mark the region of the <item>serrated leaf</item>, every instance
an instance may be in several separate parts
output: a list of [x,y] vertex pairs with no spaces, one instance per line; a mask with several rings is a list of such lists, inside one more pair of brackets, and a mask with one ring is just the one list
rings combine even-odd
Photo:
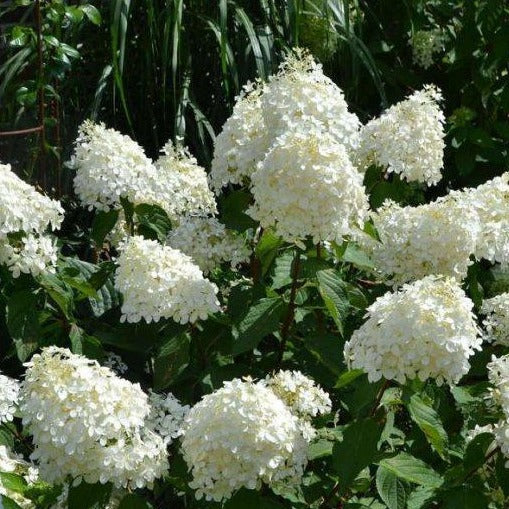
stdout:
[[171,222],[166,212],[160,206],[156,205],[141,204],[134,207],[138,233],[148,239],[157,240],[162,243],[165,242],[172,227]]
[[340,333],[343,334],[343,321],[349,308],[349,301],[345,283],[334,269],[317,271],[317,276],[320,294],[324,302]]
[[494,435],[491,433],[481,433],[474,437],[468,444],[465,453],[463,464],[464,472],[468,473],[477,469],[485,463],[485,457],[488,452],[489,447],[494,443]]
[[111,231],[117,222],[119,215],[119,210],[111,210],[107,212],[102,211],[98,211],[95,216],[92,224],[91,237],[99,248],[101,248],[105,238]]
[[278,250],[283,244],[283,240],[277,236],[270,230],[265,230],[258,243],[255,249],[255,253],[260,261],[263,275],[265,275],[269,269],[277,254]]
[[411,397],[407,407],[413,421],[417,424],[424,434],[429,442],[443,459],[446,454],[446,449],[448,442],[448,437],[440,418],[437,412],[418,395],[414,393]]
[[464,485],[459,487],[449,490],[442,496],[443,503],[440,507],[444,509],[488,509],[488,500],[485,494],[477,488],[470,486]]
[[334,444],[333,451],[333,465],[335,470],[339,475],[339,481],[341,488],[343,494],[350,486],[361,471],[375,461],[378,453],[377,445],[381,435],[382,428],[374,419],[367,419],[365,420],[351,423],[344,431],[342,441]]
[[242,320],[233,329],[234,342],[232,352],[235,355],[251,350],[256,347],[261,340],[269,334],[277,330],[281,318],[286,307],[284,301],[279,298],[263,298],[252,306]]
[[406,505],[408,486],[406,482],[397,477],[394,473],[382,466],[377,469],[376,480],[376,484],[378,492],[382,500],[385,502],[389,509],[405,509]]
[[403,452],[393,457],[381,460],[378,465],[383,466],[400,478],[413,483],[434,488],[439,488],[442,484],[442,476],[421,460]]
[[187,366],[189,362],[189,354],[190,340],[188,334],[180,334],[170,338],[163,344],[154,360],[154,390],[162,390],[168,387],[175,379]]
[[374,269],[373,263],[367,254],[358,246],[349,242],[342,256],[342,261],[350,263],[361,269],[369,271]]
[[13,492],[22,494],[27,486],[27,483],[24,478],[20,475],[10,472],[0,472],[0,486],[8,490]]
[[363,375],[365,371],[358,369],[352,369],[354,370],[349,370],[342,373],[339,377],[334,387],[337,389],[345,386],[349,384],[359,377]]
[[428,504],[433,498],[435,495],[436,490],[432,488],[422,486],[418,486],[415,490],[410,493],[407,499],[407,509],[423,509],[429,507]]

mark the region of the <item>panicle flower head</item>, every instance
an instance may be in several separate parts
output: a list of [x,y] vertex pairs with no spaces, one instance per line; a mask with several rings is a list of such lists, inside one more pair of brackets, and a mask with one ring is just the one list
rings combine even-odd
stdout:
[[482,304],[480,312],[486,316],[482,323],[485,331],[484,338],[486,340],[504,346],[509,346],[509,293],[504,293],[484,300]]
[[[37,480],[37,469],[27,462],[19,455],[11,451],[6,445],[0,445],[0,473],[13,474],[23,477],[28,484],[31,484]],[[2,495],[15,502],[16,506],[22,509],[37,509],[32,501],[24,496],[8,482],[4,484],[0,476],[0,508],[5,508],[2,504]]]
[[313,380],[298,371],[281,370],[275,374],[266,378],[265,382],[268,387],[297,415],[304,418],[314,417],[321,414],[325,414],[330,412],[332,403],[329,395]]
[[427,69],[433,65],[434,61],[434,56],[443,50],[444,38],[440,29],[434,29],[432,30],[420,30],[415,32],[410,40],[413,52],[413,60],[415,64],[425,69]]
[[243,237],[228,229],[215,218],[211,217],[188,216],[181,219],[179,224],[170,234],[167,242],[170,247],[177,249],[190,256],[206,275],[224,262],[229,262],[233,270],[249,259],[250,251]]
[[173,394],[169,393],[165,395],[159,394],[151,390],[149,394],[149,402],[151,407],[151,411],[147,419],[146,425],[157,434],[162,437],[168,446],[173,440],[182,435],[182,428],[184,420],[190,409],[189,405],[182,405],[179,401]]
[[329,135],[314,131],[306,132],[295,130],[279,137],[265,159],[252,176],[252,191],[256,203],[247,212],[265,228],[275,227],[276,233],[289,242],[297,242],[309,236],[313,238],[314,242],[333,240],[341,242],[344,235],[348,235],[363,226],[368,210],[368,200],[362,181],[362,176],[353,166],[344,147],[340,145]]
[[285,61],[281,64],[279,72],[270,79],[261,98],[261,106],[265,125],[269,131],[272,139],[296,128],[326,133],[336,142],[344,146],[348,155],[353,155],[357,148],[360,124],[359,120],[356,115],[348,111],[348,107],[341,89],[329,78],[323,74],[322,66],[315,61],[310,53],[298,49],[287,57]]
[[207,395],[191,409],[185,420],[182,451],[193,476],[190,486],[196,490],[196,497],[219,501],[229,499],[239,488],[259,489],[263,483],[270,485],[281,480],[289,484],[300,482],[307,460],[308,438],[304,437],[300,420],[269,388],[249,380],[234,379],[215,392]]
[[361,167],[365,169],[374,164],[390,172],[399,174],[401,178],[411,181],[421,182],[427,185],[436,185],[442,178],[441,171],[443,167],[443,156],[445,145],[444,138],[445,134],[444,127],[445,117],[439,105],[442,98],[440,91],[434,85],[427,85],[421,90],[414,93],[405,100],[390,107],[379,117],[370,121],[360,131],[360,145],[357,155],[357,159]]
[[377,270],[390,277],[393,284],[399,284],[434,274],[440,274],[453,277],[460,281],[467,275],[468,267],[473,263],[469,256],[474,253],[480,228],[478,217],[470,208],[459,202],[450,199],[440,200],[415,207],[408,206],[403,207],[390,200],[386,201],[371,217],[379,237],[378,241],[367,235],[359,236],[360,244],[369,254]]
[[147,395],[141,390],[140,386],[118,377],[109,369],[80,355],[72,354],[69,350],[55,347],[47,347],[39,354],[34,355],[28,367],[20,392],[20,410],[24,424],[32,435],[35,448],[31,458],[39,463],[41,477],[48,482],[61,483],[71,478],[90,483],[111,482],[118,487],[130,485],[141,487],[149,485],[167,470],[166,448],[162,438],[145,428],[145,421],[150,411]]
[[36,189],[19,178],[12,170],[10,165],[0,164],[0,239],[6,239],[9,234],[19,232],[43,234],[49,226],[53,230],[58,229],[63,219],[64,211],[59,201],[51,199],[36,191]]
[[122,321],[137,322],[144,318],[146,322],[158,321],[162,318],[170,318],[181,323],[194,322],[199,319],[206,319],[208,315],[219,310],[219,303],[216,297],[218,290],[215,285],[203,277],[203,273],[190,257],[179,251],[167,246],[163,246],[152,240],[147,240],[140,236],[132,236],[121,248],[115,280],[115,288],[123,294]]
[[0,374],[0,424],[7,422],[12,421],[17,408],[20,386],[18,381],[7,376]]
[[139,145],[128,136],[124,135],[113,129],[107,129],[103,123],[97,124],[87,120],[80,126],[78,137],[75,143],[75,153],[68,166],[76,169],[74,184],[75,191],[83,205],[87,206],[90,210],[94,208],[101,210],[119,209],[121,205],[121,198],[127,199],[132,203],[154,203],[153,186],[157,179],[157,173],[155,167]]
[[438,384],[445,382],[455,385],[470,367],[468,360],[475,350],[480,350],[482,342],[472,309],[473,303],[454,279],[435,276],[428,276],[413,283],[404,285],[400,291],[387,293],[378,299],[367,309],[366,322],[354,332],[350,340],[345,344],[344,355],[351,368],[365,370],[371,383],[377,381],[382,377],[404,383],[408,379],[418,378],[423,381],[429,378],[435,378]]
[[262,114],[261,107],[261,96],[264,89],[260,83],[256,82],[247,84],[243,89],[234,106],[232,115],[228,118],[215,140],[214,156],[211,164],[210,183],[216,194],[220,194],[222,188],[229,184],[239,184],[248,183],[251,175],[256,168],[256,164],[264,158],[269,145],[269,138]]
[[214,195],[209,188],[206,172],[191,155],[187,149],[181,145],[179,139],[175,145],[169,140],[162,149],[162,154],[156,162],[157,178],[153,185],[154,191],[154,202],[163,208],[171,219],[175,221],[181,216],[189,214],[200,215],[215,214],[217,210]]

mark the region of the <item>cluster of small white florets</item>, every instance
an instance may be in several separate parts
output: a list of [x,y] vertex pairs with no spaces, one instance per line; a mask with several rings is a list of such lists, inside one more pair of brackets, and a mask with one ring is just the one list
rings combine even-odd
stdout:
[[107,129],[103,123],[97,124],[87,120],[80,126],[78,135],[75,145],[75,152],[68,165],[76,170],[74,181],[75,191],[81,202],[90,209],[94,208],[107,211],[111,208],[116,209],[121,207],[120,198],[128,199],[132,203],[154,203],[153,188],[150,184],[157,181],[157,172],[152,162],[145,154],[142,148],[128,136],[124,135],[113,129]]
[[146,421],[146,426],[163,438],[165,444],[169,445],[175,439],[182,435],[182,427],[184,420],[190,409],[189,405],[182,405],[178,399],[174,395],[170,393],[163,395],[150,390],[149,395],[149,401],[151,408],[150,413]]
[[250,489],[259,489],[263,483],[270,485],[279,481],[291,484],[300,482],[307,462],[308,438],[304,437],[301,427],[301,421],[272,390],[260,383],[255,383],[251,380],[234,379],[215,392],[206,396],[191,409],[185,420],[182,451],[193,476],[190,486],[196,490],[196,497],[219,501],[230,498],[234,492],[243,487]]
[[475,254],[477,259],[483,258],[490,261],[505,264],[509,264],[509,173],[504,173],[503,175],[495,178],[475,188],[468,188],[460,192],[452,193],[458,199],[463,200],[465,204],[477,213],[481,229],[476,247]]
[[431,30],[419,30],[414,33],[410,40],[413,52],[413,60],[415,64],[425,69],[427,69],[434,64],[434,56],[443,50],[444,38],[440,29],[435,29]]
[[263,87],[259,82],[247,84],[238,98],[232,113],[223,126],[222,130],[215,139],[215,146],[210,175],[210,183],[216,194],[220,194],[222,188],[229,184],[239,184],[248,183],[252,172],[256,169],[256,164],[264,158],[269,144],[268,133],[263,120],[260,97],[263,92]]
[[480,310],[481,314],[486,315],[486,316],[482,323],[485,331],[484,338],[485,340],[509,347],[509,293],[503,293],[492,298],[486,299],[483,302]]
[[72,354],[69,350],[49,346],[31,359],[20,392],[20,410],[24,424],[32,435],[35,448],[30,458],[38,462],[41,478],[49,482],[62,483],[70,478],[91,483],[102,482],[112,482],[116,487],[127,486],[142,487],[148,485],[164,474],[168,466],[164,441],[152,431],[145,429],[145,422],[150,410],[147,396],[140,387],[118,377],[109,369],[80,355]]
[[0,424],[13,420],[17,408],[20,385],[18,381],[4,375],[0,374]]
[[411,181],[423,182],[429,185],[434,185],[442,179],[441,171],[443,167],[444,139],[445,134],[444,127],[445,117],[439,105],[442,98],[440,91],[435,86],[425,86],[422,90],[415,92],[405,100],[390,107],[379,117],[370,121],[361,129],[360,138],[360,145],[357,155],[357,159],[361,167],[365,169],[372,165],[378,166],[389,172],[399,174],[401,178]]
[[[14,474],[22,477],[28,484],[32,484],[38,480],[38,471],[34,466],[27,462],[19,455],[11,451],[6,445],[0,445],[0,473]],[[2,498],[4,496],[15,502],[16,506],[9,505],[5,507],[19,507],[22,509],[37,509],[32,501],[25,497],[10,485],[9,480],[4,484],[0,475],[0,508],[3,509]]]
[[36,276],[43,272],[53,271],[57,260],[57,251],[54,241],[45,233],[48,227],[53,230],[59,227],[63,219],[63,209],[60,203],[41,194],[17,176],[11,169],[10,165],[0,165],[0,187],[2,191],[0,197],[0,263],[7,266],[15,278],[19,277],[21,273],[31,274]]
[[181,323],[194,322],[199,319],[205,319],[211,314],[219,310],[219,303],[216,296],[218,289],[213,283],[203,277],[203,273],[190,257],[179,251],[170,247],[161,245],[155,241],[145,239],[140,236],[132,236],[121,248],[115,279],[115,288],[123,294],[122,321],[137,322],[144,318],[146,322],[158,321],[162,318],[170,318]]
[[180,216],[188,214],[199,215],[216,214],[216,204],[214,195],[209,188],[206,171],[199,166],[195,158],[191,156],[188,150],[181,145],[179,140],[175,145],[169,140],[162,149],[162,154],[155,164],[157,171],[157,179],[154,185],[154,202],[163,208],[172,220],[178,220]]
[[106,357],[102,364],[113,371],[118,375],[122,375],[128,371],[128,367],[119,355],[113,352],[107,352]]
[[368,235],[359,235],[360,244],[369,254],[377,270],[390,277],[393,284],[399,284],[434,274],[439,274],[453,277],[460,281],[467,275],[468,268],[473,262],[469,256],[475,252],[480,227],[476,213],[461,202],[440,199],[435,202],[415,207],[403,207],[390,200],[386,201],[371,217],[379,237],[379,241]]
[[272,139],[296,128],[327,133],[339,144],[344,145],[349,156],[353,155],[358,145],[360,122],[356,115],[348,111],[348,107],[341,89],[329,78],[323,74],[322,66],[315,61],[311,54],[301,50],[296,50],[295,54],[290,54],[281,65],[278,73],[270,78],[261,97],[261,106],[265,125],[269,130]]
[[303,131],[295,130],[280,136],[264,160],[252,176],[252,190],[255,202],[248,212],[255,219],[259,221],[263,228],[274,227],[278,235],[288,242],[296,242],[310,235],[315,243],[327,240],[333,240],[341,242],[344,235],[348,235],[362,227],[368,212],[368,200],[362,181],[362,176],[353,166],[343,145],[338,144],[329,134],[312,131]]
[[324,391],[315,381],[304,375],[299,371],[288,371],[282,370],[272,376],[268,376],[264,382],[295,414],[305,418],[310,417],[314,417],[320,414],[325,414],[330,412],[332,403],[329,394]]
[[470,367],[468,360],[475,350],[480,350],[482,342],[472,309],[473,303],[454,279],[434,276],[428,276],[411,284],[404,285],[400,291],[387,293],[375,301],[367,310],[367,321],[356,331],[345,345],[344,355],[350,367],[364,370],[372,383],[383,377],[403,383],[408,379],[418,378],[423,381],[429,378],[435,378],[438,384],[445,382],[455,385]]
[[224,262],[230,262],[231,268],[236,269],[240,264],[249,260],[250,250],[246,243],[244,237],[228,229],[214,217],[187,216],[180,221],[178,227],[171,231],[167,242],[170,247],[177,249],[190,256],[206,275]]

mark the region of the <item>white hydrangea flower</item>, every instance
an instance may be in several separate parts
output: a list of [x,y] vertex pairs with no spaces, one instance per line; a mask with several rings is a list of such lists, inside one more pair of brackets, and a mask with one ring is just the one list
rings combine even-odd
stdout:
[[179,250],[191,257],[204,273],[207,274],[224,262],[230,262],[231,268],[236,269],[240,264],[249,260],[251,252],[242,236],[228,229],[215,218],[211,217],[188,216],[181,219],[178,226],[170,232],[167,244],[171,247]]
[[30,458],[38,462],[41,478],[51,483],[63,483],[69,478],[90,483],[111,482],[118,487],[132,486],[144,487],[163,475],[168,467],[165,444],[160,436],[145,428],[145,422],[150,410],[147,396],[140,387],[118,377],[109,369],[80,355],[73,354],[68,350],[55,347],[47,347],[33,357],[27,368],[25,379],[22,383],[20,394],[20,409],[24,424],[32,435],[35,448]]
[[5,240],[0,241],[0,262],[8,267],[14,278],[18,278],[22,274],[31,274],[34,276],[47,272],[53,273],[57,262],[58,252],[54,239],[46,235],[35,235],[29,234],[21,238],[19,242],[15,241]]
[[356,115],[348,111],[348,107],[341,89],[329,78],[323,74],[322,66],[314,61],[312,55],[301,50],[297,50],[296,54],[290,54],[282,64],[278,73],[270,79],[261,98],[261,106],[265,125],[273,138],[296,128],[301,128],[304,132],[308,130],[326,133],[339,144],[344,145],[349,156],[353,156],[358,146],[360,122]]
[[433,65],[434,61],[434,56],[443,50],[444,38],[440,29],[434,29],[432,30],[419,30],[414,33],[410,40],[413,52],[413,60],[415,64],[425,69],[427,69]]
[[460,281],[467,275],[468,268],[473,262],[469,256],[474,253],[480,228],[477,214],[462,203],[450,199],[440,200],[415,207],[408,206],[403,207],[390,200],[386,201],[377,211],[370,214],[379,237],[379,242],[368,235],[359,234],[358,239],[361,245],[370,256],[377,270],[390,277],[393,284],[399,284],[424,277],[431,274],[440,274],[453,277]]
[[192,408],[186,418],[182,446],[183,456],[194,477],[190,485],[196,492],[196,497],[219,501],[229,499],[239,488],[259,489],[263,483],[269,485],[281,481],[291,484],[299,484],[307,462],[308,441],[302,433],[300,420],[289,409],[269,388],[249,380],[234,379],[215,392],[206,396]]
[[162,149],[162,154],[156,162],[157,176],[154,186],[154,202],[163,208],[171,219],[175,221],[181,216],[189,214],[196,215],[214,214],[217,212],[215,198],[213,192],[209,189],[206,171],[199,166],[195,158],[190,155],[189,151],[178,143],[175,145],[169,140]]
[[403,285],[402,290],[380,296],[367,310],[367,321],[356,331],[345,345],[344,354],[350,368],[361,369],[367,373],[370,382],[376,382],[382,377],[404,383],[408,379],[418,378],[423,381],[434,377],[439,385],[444,382],[455,384],[470,368],[468,360],[475,350],[480,350],[482,342],[472,309],[473,304],[455,279],[436,276],[428,276],[411,284]]
[[178,250],[163,246],[152,240],[147,240],[140,236],[132,236],[121,248],[115,280],[115,288],[123,294],[122,321],[137,322],[144,318],[146,322],[158,321],[162,318],[170,318],[181,323],[194,322],[200,319],[206,319],[209,315],[219,310],[219,303],[216,296],[218,290],[216,286],[204,277],[201,271],[191,258]]
[[509,346],[509,293],[503,293],[492,298],[486,299],[483,301],[480,312],[486,316],[482,323],[485,330],[484,339],[491,342],[492,341],[499,345]]
[[167,445],[171,444],[173,440],[182,435],[182,428],[184,420],[190,409],[190,405],[182,405],[178,399],[174,395],[170,393],[163,395],[154,392],[150,389],[149,396],[149,401],[151,409],[146,425],[157,434],[162,437]]
[[467,431],[466,434],[466,443],[470,442],[479,435],[485,433],[494,433],[494,427],[492,424],[488,424],[483,426],[476,424],[474,428]]
[[340,243],[343,237],[362,227],[368,211],[368,200],[362,181],[362,176],[353,166],[344,147],[336,143],[332,137],[326,133],[293,131],[279,137],[265,159],[252,176],[252,191],[256,203],[247,212],[265,228],[275,227],[276,233],[289,242],[296,242],[310,235],[315,243],[326,240],[334,240]]
[[329,395],[313,380],[298,371],[281,370],[274,375],[266,377],[265,384],[298,416],[306,418],[328,413],[331,411],[332,402]]
[[128,199],[131,203],[154,203],[153,186],[157,179],[157,172],[152,162],[145,154],[142,148],[128,136],[124,135],[113,129],[107,129],[103,123],[97,124],[87,120],[80,126],[78,137],[75,143],[75,153],[68,165],[76,170],[74,181],[75,191],[81,202],[91,210],[95,208],[101,210],[120,209],[120,198]]
[[465,207],[469,207],[478,213],[481,229],[476,248],[475,254],[478,259],[483,258],[492,262],[497,262],[505,264],[509,263],[509,172],[508,172],[481,185],[476,188],[469,188],[455,194],[459,199],[464,201]]
[[53,230],[58,229],[63,219],[64,211],[59,201],[51,199],[36,191],[34,187],[26,183],[13,172],[10,165],[0,164],[0,239],[5,239],[8,234],[19,232],[43,234],[48,226]]
[[494,401],[500,405],[507,419],[509,420],[509,355],[506,355],[499,357],[493,355],[490,363],[487,364],[489,382],[494,386],[489,390]]
[[0,374],[0,424],[7,422],[12,421],[17,408],[20,385],[18,381],[5,375]]
[[104,366],[110,369],[118,375],[123,375],[128,371],[128,367],[123,360],[119,355],[113,352],[107,352],[106,357],[103,363]]
[[505,464],[505,468],[509,468],[509,421],[505,420],[502,420],[495,426],[493,431],[495,438],[496,443],[507,460]]
[[445,117],[439,105],[442,98],[441,92],[434,85],[427,85],[421,90],[414,93],[405,100],[390,107],[378,118],[371,120],[360,131],[360,146],[356,157],[361,167],[365,169],[374,164],[399,175],[403,179],[425,183],[429,186],[437,184],[442,178],[441,171],[443,167],[443,156],[445,145],[444,138],[445,134],[444,127]]
[[256,164],[263,159],[270,144],[266,127],[263,118],[261,108],[261,96],[263,92],[263,86],[259,83],[247,83],[237,100],[232,113],[223,126],[222,130],[215,139],[214,155],[209,176],[211,186],[218,195],[222,188],[229,184],[240,184],[248,182],[251,175],[256,168]]

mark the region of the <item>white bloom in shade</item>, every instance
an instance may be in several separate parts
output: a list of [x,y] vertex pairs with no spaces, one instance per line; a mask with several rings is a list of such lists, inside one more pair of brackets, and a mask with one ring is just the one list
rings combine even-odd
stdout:
[[356,331],[345,345],[344,356],[351,368],[364,370],[368,375],[369,381],[376,382],[382,377],[403,383],[408,379],[418,378],[423,381],[433,377],[439,385],[444,382],[455,384],[470,368],[468,360],[475,350],[480,350],[482,342],[472,309],[473,303],[454,279],[435,276],[429,276],[410,284],[404,285],[400,291],[386,294],[376,300],[367,310],[367,321]]
[[332,404],[329,394],[327,393],[311,379],[304,375],[299,371],[294,371],[282,370],[273,375],[266,378],[265,382],[270,389],[281,399],[282,399],[293,412],[302,417],[314,417],[320,414],[330,413]]
[[156,433],[163,438],[166,444],[170,444],[176,438],[182,435],[182,428],[184,420],[190,409],[189,405],[182,405],[176,397],[170,393],[163,395],[156,393],[151,390],[149,394],[149,402],[151,406],[151,411],[147,420],[147,426]]
[[[23,477],[28,484],[31,484],[37,480],[36,469],[29,463],[23,460],[21,456],[14,453],[4,445],[0,445],[0,473],[15,474]],[[3,509],[2,500],[2,496],[7,497],[14,501],[17,505],[23,509],[36,509],[34,503],[15,490],[8,483],[4,484],[0,476],[0,508]]]
[[307,462],[308,442],[302,433],[299,419],[290,410],[269,388],[249,380],[234,379],[215,392],[206,396],[192,408],[186,418],[182,446],[184,458],[194,477],[190,485],[196,492],[196,497],[219,501],[229,499],[239,488],[259,489],[263,483],[270,485],[281,480],[289,484],[299,484]]
[[490,390],[492,397],[501,407],[507,419],[509,420],[509,355],[506,355],[499,357],[493,355],[490,362],[487,366],[489,380],[493,387]]
[[444,38],[440,29],[435,29],[433,30],[420,30],[415,32],[410,40],[413,52],[413,60],[415,64],[425,69],[427,69],[434,64],[434,55],[443,51]]
[[479,435],[485,433],[493,433],[494,431],[494,427],[492,424],[488,424],[483,426],[476,424],[474,428],[467,431],[466,436],[466,441],[469,442]]
[[492,341],[499,345],[509,346],[509,293],[504,293],[483,301],[480,312],[486,316],[482,323],[485,330],[484,338],[488,341]]
[[231,184],[240,184],[248,182],[251,175],[256,168],[256,164],[263,159],[270,143],[261,110],[261,97],[263,90],[261,83],[247,83],[237,100],[232,113],[223,126],[222,130],[215,139],[214,155],[211,166],[211,171],[209,177],[211,186],[218,195],[224,186]]
[[58,229],[63,219],[63,209],[59,201],[51,199],[36,191],[34,187],[26,183],[13,172],[10,165],[0,165],[0,239],[5,239],[8,234],[17,232],[34,233],[44,233],[48,226],[53,230]]
[[213,192],[209,189],[206,171],[198,165],[196,159],[192,157],[187,149],[181,146],[179,142],[175,145],[169,140],[162,149],[162,154],[156,162],[157,176],[154,186],[155,202],[164,209],[172,220],[177,220],[180,216],[188,214],[199,215],[216,214],[216,204]]
[[495,436],[495,440],[502,453],[506,459],[505,467],[509,469],[509,421],[505,420],[501,420],[498,424],[494,426],[493,432]]
[[17,408],[20,385],[18,381],[4,375],[0,374],[0,424],[7,422],[12,421]]
[[113,352],[107,352],[106,358],[103,363],[103,364],[118,375],[122,375],[128,371],[128,367],[119,355]]
[[168,245],[181,251],[191,257],[204,273],[207,274],[224,262],[229,262],[233,270],[242,263],[249,260],[251,252],[246,243],[244,237],[228,229],[215,218],[194,216],[187,216],[181,220],[177,228],[171,231],[168,240]]
[[282,64],[278,73],[270,79],[261,98],[261,105],[265,124],[272,138],[299,127],[304,132],[309,130],[327,133],[339,144],[344,145],[349,155],[353,155],[358,145],[360,122],[356,115],[348,111],[348,107],[341,89],[329,78],[323,74],[322,66],[316,63],[311,55],[298,49],[296,54],[290,54]]
[[378,235],[379,241],[367,235],[359,235],[358,241],[370,256],[376,269],[390,277],[392,283],[398,284],[421,278],[431,274],[440,274],[453,277],[460,281],[467,275],[468,268],[473,262],[469,256],[474,253],[480,228],[477,214],[460,202],[450,199],[440,200],[415,207],[403,207],[389,200],[375,212],[371,216]]
[[478,214],[481,229],[476,248],[475,254],[478,259],[483,258],[492,262],[497,262],[505,264],[509,263],[509,173],[505,173],[501,176],[495,178],[476,188],[469,188],[455,194],[464,201],[465,207],[470,207]]
[[213,283],[203,277],[203,273],[190,257],[179,251],[167,246],[163,246],[152,240],[147,240],[139,236],[132,236],[121,248],[115,280],[115,288],[123,294],[122,321],[137,322],[144,318],[146,322],[158,321],[162,318],[171,318],[177,322],[184,323],[205,319],[211,314],[219,310],[219,303],[216,296],[218,289]]
[[442,98],[440,91],[434,86],[429,85],[416,92],[403,101],[387,109],[380,117],[370,121],[361,129],[359,150],[357,154],[357,159],[361,167],[365,169],[372,165],[377,165],[390,172],[398,174],[404,179],[433,185],[437,184],[442,178],[444,144],[444,127],[445,117],[439,105]]
[[45,235],[38,236],[30,234],[21,238],[20,241],[10,241],[8,240],[0,241],[0,262],[8,267],[14,278],[18,278],[22,274],[32,274],[34,277],[47,272],[54,273],[57,260],[58,251],[54,239]]
[[24,424],[32,435],[35,448],[30,458],[38,462],[41,478],[51,483],[63,483],[69,478],[90,483],[111,482],[118,487],[130,485],[137,487],[149,485],[167,470],[166,448],[162,438],[144,427],[150,408],[147,397],[138,384],[133,384],[116,376],[111,370],[83,356],[73,354],[68,350],[55,347],[47,347],[39,354],[34,355],[28,367],[20,392],[20,410]]
[[279,137],[265,159],[252,176],[252,192],[256,203],[247,212],[265,228],[274,227],[277,234],[287,241],[295,242],[310,236],[315,243],[326,240],[341,242],[343,237],[363,226],[368,209],[368,201],[362,181],[362,176],[353,166],[343,146],[336,143],[332,137],[326,133],[293,131]]
[[141,147],[128,136],[124,135],[113,129],[107,129],[103,123],[95,124],[87,119],[80,127],[78,137],[75,143],[75,153],[68,165],[76,170],[74,181],[75,192],[83,205],[89,208],[107,211],[111,208],[116,209],[120,208],[120,198],[126,198],[132,203],[154,203],[153,190],[153,184],[157,179],[157,174],[154,166]]

